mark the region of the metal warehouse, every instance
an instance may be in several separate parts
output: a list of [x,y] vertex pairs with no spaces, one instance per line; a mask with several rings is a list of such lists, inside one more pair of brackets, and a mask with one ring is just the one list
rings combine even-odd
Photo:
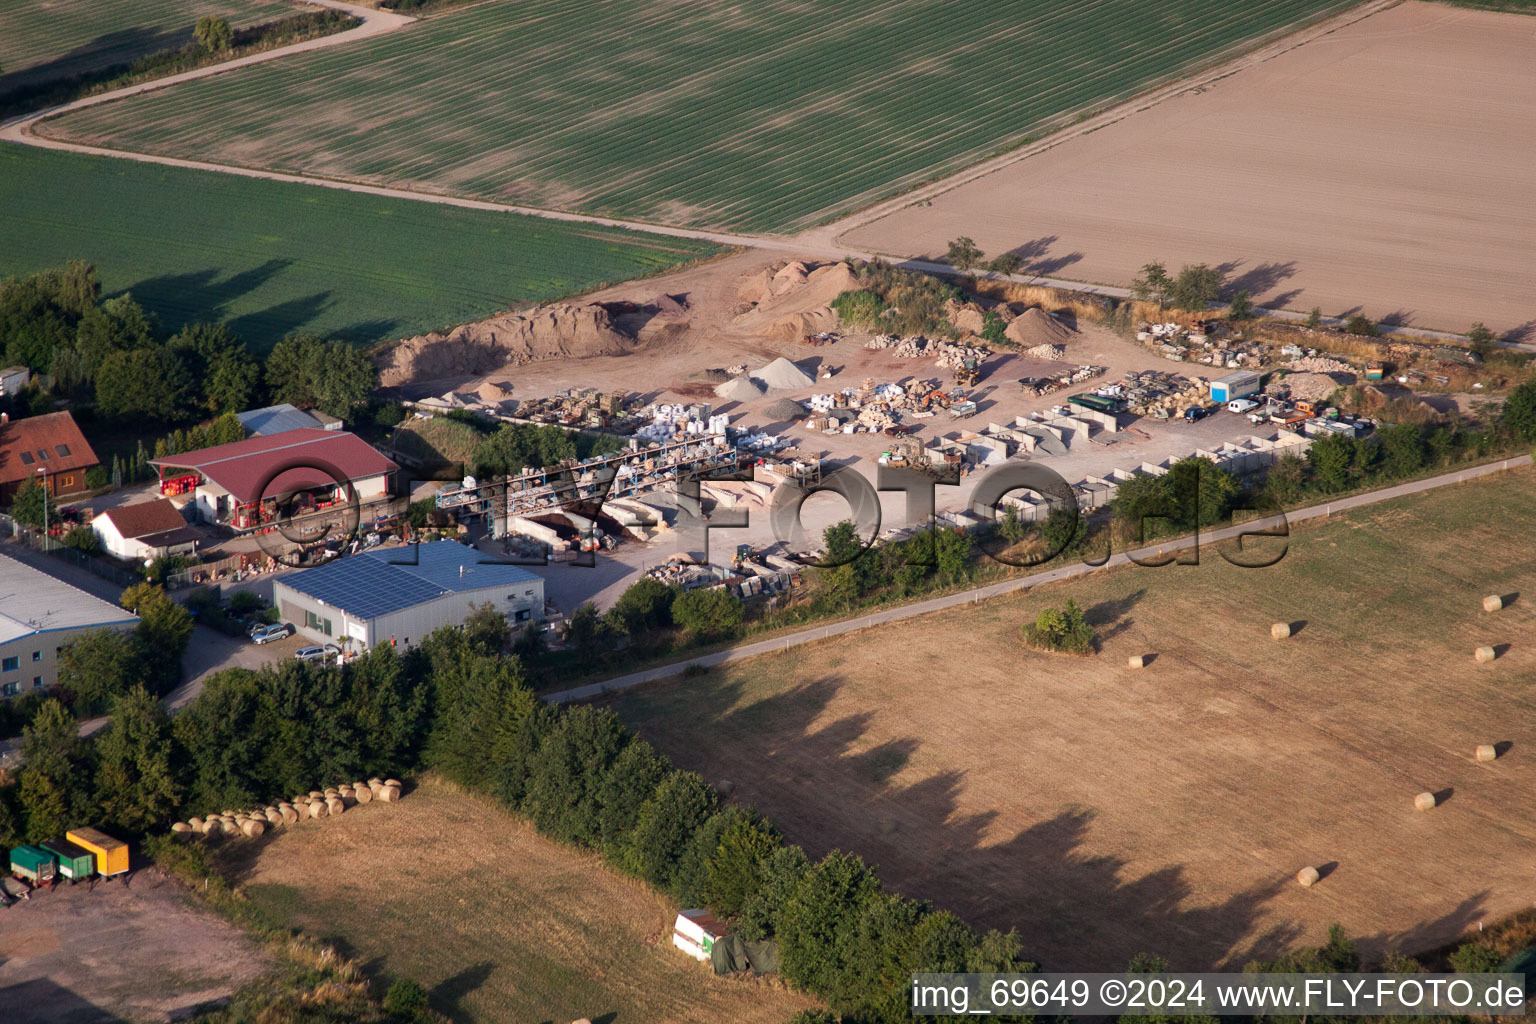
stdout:
[[410,547],[366,551],[274,581],[274,599],[283,618],[309,637],[364,649],[380,644],[413,645],[440,626],[461,624],[477,606],[489,604],[515,624],[543,617],[544,580],[521,567],[485,561],[490,556],[454,541],[439,541]]
[[0,699],[56,685],[59,659],[64,647],[93,631],[103,629],[126,631],[139,623],[138,616],[6,555],[0,555]]

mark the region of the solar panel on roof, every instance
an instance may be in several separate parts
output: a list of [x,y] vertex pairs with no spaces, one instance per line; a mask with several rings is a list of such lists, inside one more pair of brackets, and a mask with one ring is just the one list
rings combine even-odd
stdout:
[[429,601],[448,593],[524,583],[539,578],[520,567],[481,561],[489,557],[453,541],[441,541],[405,548],[363,552],[307,571],[282,581],[295,590],[361,618],[373,618]]

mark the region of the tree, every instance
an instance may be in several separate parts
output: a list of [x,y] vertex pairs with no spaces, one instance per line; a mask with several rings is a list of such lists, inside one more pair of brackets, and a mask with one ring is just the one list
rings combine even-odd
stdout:
[[1232,321],[1240,321],[1252,318],[1254,309],[1250,294],[1247,290],[1239,290],[1233,294],[1229,302],[1228,319]]
[[1326,492],[1337,492],[1348,488],[1351,467],[1354,461],[1354,445],[1350,439],[1336,433],[1315,440],[1306,453],[1306,460],[1319,487]]
[[677,597],[672,606],[673,617],[679,625],[702,638],[720,636],[733,630],[743,621],[744,609],[740,600],[721,587],[692,589]]
[[621,863],[630,833],[638,820],[641,809],[655,794],[658,787],[671,771],[671,763],[648,743],[637,739],[624,746],[597,787],[599,846],[611,862]]
[[948,243],[945,261],[952,266],[961,271],[968,271],[976,267],[982,262],[983,254],[971,238],[963,236],[953,240]]
[[1068,598],[1063,608],[1044,608],[1033,623],[1026,623],[1020,630],[1027,645],[1037,649],[1060,653],[1089,654],[1095,651],[1096,633],[1073,598]]
[[993,259],[989,265],[989,269],[994,272],[1005,275],[1011,275],[1016,273],[1020,270],[1023,261],[1018,254],[1011,252],[1006,252]]
[[137,635],[101,628],[85,634],[65,647],[60,658],[58,675],[59,683],[81,709],[105,705],[125,695],[154,674],[147,663],[153,656]]
[[601,789],[610,770],[631,737],[611,710],[582,705],[564,714],[544,739],[529,778],[523,808],[541,832],[563,841],[589,846],[599,845],[601,833]]
[[1322,318],[1320,307],[1313,307],[1303,322],[1306,327],[1314,329],[1320,326]]
[[756,890],[748,900],[739,923],[739,932],[745,941],[755,941],[775,935],[778,931],[783,912],[811,867],[803,848],[796,845],[784,845],[772,852],[759,878]]
[[97,798],[108,821],[127,830],[141,834],[163,824],[177,809],[181,793],[172,761],[173,744],[169,719],[161,703],[140,685],[116,701],[107,730],[97,742]]
[[1158,260],[1145,265],[1139,276],[1132,280],[1132,294],[1138,301],[1155,302],[1161,312],[1173,283],[1163,263]]
[[208,413],[234,413],[249,408],[256,394],[260,378],[260,365],[240,340],[223,325],[195,324],[185,327],[167,342],[167,346],[182,359],[198,386],[200,406]]
[[164,422],[186,419],[194,403],[195,390],[190,374],[175,353],[165,348],[146,348],[115,353],[105,358],[96,376],[96,399],[100,412],[109,417],[137,417]]
[[972,537],[961,528],[934,530],[932,540],[936,572],[947,582],[955,582],[965,579],[970,575],[973,544]]
[[777,936],[784,974],[791,982],[815,992],[831,992],[839,986],[858,923],[866,906],[879,892],[878,879],[860,858],[834,850],[808,871],[778,915]]
[[1481,322],[1474,322],[1467,334],[1467,340],[1471,351],[1478,356],[1485,359],[1493,352],[1497,341],[1496,335]]
[[46,518],[54,518],[51,502],[43,485],[35,479],[28,479],[17,490],[8,513],[19,523],[36,528],[42,528]]
[[1380,331],[1376,323],[1361,313],[1355,313],[1346,318],[1342,328],[1344,332],[1352,335],[1372,337],[1379,336]]
[[85,810],[88,798],[87,778],[77,724],[58,700],[48,700],[41,706],[30,724],[23,730],[22,751],[24,766],[20,774],[20,799],[27,835],[34,841],[58,835],[75,826]]
[[194,625],[190,612],[170,598],[162,586],[145,582],[127,588],[120,598],[120,605],[138,615],[141,621],[137,629],[158,657],[176,663],[179,670],[179,662],[190,640]]
[[731,917],[740,914],[756,894],[771,857],[783,844],[782,838],[774,826],[750,809],[730,807],[721,813],[728,817],[713,847],[705,852],[706,885],[705,890],[706,902],[718,913]]
[[88,554],[96,553],[100,548],[99,538],[90,527],[84,525],[71,528],[65,535],[63,539],[65,546]]
[[377,384],[377,369],[365,354],[339,340],[325,340],[314,334],[299,333],[287,336],[277,344],[267,358],[266,377],[273,401],[292,404],[304,408],[317,407],[328,413],[345,419],[353,417],[366,406],[368,394]]
[[719,796],[696,773],[675,771],[665,778],[641,808],[627,841],[622,862],[626,868],[653,885],[675,894],[683,887],[680,867],[696,832],[719,807]]
[[1295,455],[1284,455],[1271,467],[1266,475],[1264,486],[1265,493],[1279,505],[1284,506],[1299,498],[1306,481],[1307,464]]
[[203,49],[211,53],[221,53],[231,49],[233,42],[233,31],[227,18],[209,15],[199,18],[194,27],[194,38]]
[[643,576],[624,591],[611,609],[631,635],[650,630],[668,628],[672,623],[672,606],[679,593],[676,589],[648,576]]
[[1536,379],[1524,381],[1508,393],[1501,414],[1503,423],[1509,429],[1523,442],[1528,443],[1536,442]]
[[467,642],[474,651],[483,655],[499,655],[505,648],[509,634],[509,625],[505,614],[496,610],[488,601],[473,607],[461,626]]
[[1411,423],[1398,423],[1384,428],[1378,432],[1377,439],[1381,450],[1383,465],[1387,473],[1396,477],[1409,476],[1423,467],[1425,456],[1424,444],[1420,427]]
[[1195,312],[1201,311],[1220,299],[1222,279],[1220,273],[1204,264],[1193,264],[1182,267],[1168,291],[1169,301],[1175,308]]

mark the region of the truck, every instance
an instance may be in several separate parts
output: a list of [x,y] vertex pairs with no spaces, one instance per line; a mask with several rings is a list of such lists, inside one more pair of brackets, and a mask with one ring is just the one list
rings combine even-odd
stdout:
[[57,878],[57,856],[40,846],[28,845],[10,849],[10,868],[13,875],[35,886],[53,885]]
[[95,858],[94,854],[70,841],[63,836],[44,841],[41,845],[43,849],[54,854],[57,860],[59,875],[73,883],[88,879],[95,874]]

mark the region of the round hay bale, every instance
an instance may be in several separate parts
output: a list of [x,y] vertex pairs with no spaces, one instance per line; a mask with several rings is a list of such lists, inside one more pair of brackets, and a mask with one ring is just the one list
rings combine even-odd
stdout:
[[1485,612],[1494,612],[1502,610],[1503,604],[1502,597],[1497,595],[1489,595],[1482,598],[1482,607]]
[[354,794],[354,789],[352,785],[348,784],[343,784],[337,787],[337,792],[344,800],[352,798]]
[[1485,663],[1494,661],[1496,657],[1496,650],[1491,646],[1481,646],[1475,649],[1474,657],[1477,663]]
[[236,835],[240,834],[240,827],[234,823],[232,819],[228,820],[221,820],[220,825],[221,832],[226,835]]
[[1435,808],[1437,803],[1435,795],[1431,792],[1425,791],[1416,795],[1414,799],[1414,808],[1418,811],[1426,811]]
[[353,786],[354,799],[360,804],[365,804],[371,802],[374,797],[372,789],[365,783],[359,783]]
[[372,777],[367,781],[368,787],[375,789],[378,787],[383,785],[383,780],[376,777]]
[[1479,744],[1475,750],[1475,757],[1478,762],[1491,762],[1497,759],[1498,752],[1495,746],[1491,744]]
[[1282,639],[1290,637],[1292,631],[1289,623],[1274,623],[1271,627],[1271,635],[1273,639]]
[[204,820],[201,831],[205,835],[211,835],[221,829],[221,822],[216,818],[209,818]]
[[219,817],[233,817],[234,811],[228,809],[221,811]]
[[255,819],[248,819],[240,829],[247,838],[255,838],[264,834],[265,829],[265,825],[261,822]]
[[297,794],[290,800],[291,804],[297,807],[307,805],[311,797],[306,794]]
[[311,790],[308,795],[308,799],[312,800],[317,799],[323,799],[324,795],[323,791],[319,790]]
[[268,808],[265,813],[265,817],[268,823],[274,826],[279,826],[283,824],[284,820],[280,812],[273,808]]
[[193,830],[199,831],[203,830],[204,819],[195,816],[189,819],[188,823]]
[[1128,667],[1132,669],[1140,669],[1145,667],[1146,660],[1144,655],[1129,655],[1128,662]]
[[284,823],[289,824],[297,823],[301,816],[298,810],[290,804],[284,804],[279,809],[279,813]]
[[384,785],[388,787],[393,787],[397,789],[402,788],[402,783],[394,778],[384,780]]
[[192,831],[192,827],[185,822],[178,821],[173,823],[171,827],[171,832],[179,834],[184,834]]
[[400,791],[399,787],[386,785],[381,788],[378,794],[378,799],[385,803],[392,803],[397,801],[400,797]]
[[326,800],[325,804],[328,814],[332,816],[339,816],[344,812],[345,806],[343,801],[338,797],[331,797]]
[[328,810],[325,803],[319,800],[313,800],[307,804],[308,817],[317,819],[328,815]]
[[1300,870],[1296,877],[1297,883],[1303,887],[1309,888],[1315,884],[1320,880],[1320,874],[1316,867],[1309,866]]

